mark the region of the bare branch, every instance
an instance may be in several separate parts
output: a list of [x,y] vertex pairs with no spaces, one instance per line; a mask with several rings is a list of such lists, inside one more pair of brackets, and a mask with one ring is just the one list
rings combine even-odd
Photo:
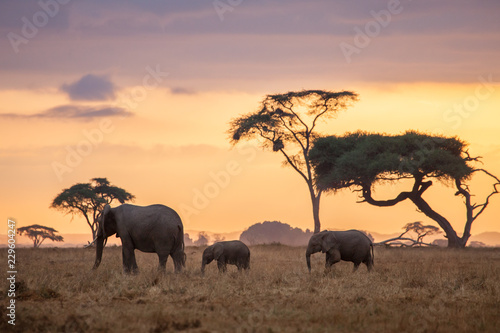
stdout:
[[298,142],[302,149],[303,150],[305,150],[304,144],[302,142],[297,136],[297,132],[296,134],[286,123],[285,119],[283,119],[280,115],[279,118],[281,121],[283,125],[292,135],[295,139],[296,142]]
[[310,181],[307,177],[295,164],[292,160],[283,149],[280,149],[281,152],[285,157],[287,161],[302,177],[306,182],[307,184],[308,182],[308,185],[311,180]]
[[367,185],[363,186],[362,195],[362,196],[365,200],[364,201],[369,203],[370,204],[381,207],[393,206],[400,202],[405,200],[409,198],[413,193],[414,192],[402,192],[398,194],[396,198],[387,200],[377,200],[372,197],[371,186]]

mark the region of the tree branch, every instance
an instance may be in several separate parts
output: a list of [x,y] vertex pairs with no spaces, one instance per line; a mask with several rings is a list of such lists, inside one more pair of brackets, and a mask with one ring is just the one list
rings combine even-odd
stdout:
[[[493,189],[491,193],[487,196],[484,203],[471,205],[471,195],[468,190],[462,187],[463,185],[458,178],[455,182],[457,189],[456,195],[462,195],[465,199],[466,210],[467,218],[466,224],[464,228],[464,234],[470,235],[470,231],[472,224],[484,211],[489,204],[491,197],[496,194],[500,193],[496,185],[500,185],[500,179],[486,170],[482,169],[476,169],[471,172],[482,172],[494,179],[496,182],[492,185]],[[475,214],[473,212],[478,209],[480,210]]]
[[288,163],[303,177],[307,184],[308,182],[308,185],[310,181],[306,176],[294,163],[283,149],[282,147],[280,150],[281,152],[285,157]]
[[363,185],[362,194],[364,201],[361,202],[367,202],[372,205],[382,207],[393,206],[400,202],[405,200],[409,198],[413,193],[414,192],[401,192],[396,198],[387,200],[376,200],[372,197],[371,186]]
[[[429,243],[425,243],[421,241],[412,239],[413,238],[407,238],[395,237],[397,238],[392,238],[387,240],[381,241],[383,242],[374,243],[374,245],[387,245],[385,246],[398,245],[408,247],[413,247],[419,245],[433,246],[435,245]],[[411,244],[406,244],[402,242],[392,243],[393,241],[409,241],[413,243]]]
[[[279,116],[279,118],[281,121],[284,127],[292,134],[295,139],[296,142],[298,142],[302,149],[303,150],[305,149],[304,145],[301,140],[297,137],[297,135],[286,123],[285,118],[284,120],[282,116]],[[300,118],[299,119],[300,121]]]
[[310,132],[312,132],[315,126],[316,126],[316,122],[319,118],[320,117],[328,111],[327,101],[325,99],[323,105],[324,106],[324,110],[317,114],[313,120]]
[[293,103],[290,101],[291,106],[289,107],[285,106],[281,100],[278,103],[285,108],[291,112],[302,124],[306,129],[307,133],[309,131],[308,128],[307,124],[303,121],[293,109]]

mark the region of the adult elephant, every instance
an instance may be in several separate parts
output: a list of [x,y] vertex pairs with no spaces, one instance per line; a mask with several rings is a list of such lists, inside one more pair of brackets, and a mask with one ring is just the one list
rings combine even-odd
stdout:
[[232,241],[224,241],[215,243],[204,250],[202,260],[201,273],[204,274],[205,266],[215,260],[217,261],[219,272],[225,272],[227,268],[226,264],[231,264],[236,265],[239,271],[243,269],[247,270],[250,269],[250,251],[246,245],[242,242],[237,240]]
[[373,244],[369,238],[363,232],[356,230],[349,230],[347,231],[323,231],[313,235],[310,239],[306,252],[306,261],[309,272],[311,271],[310,256],[315,253],[320,252],[326,253],[326,260],[325,267],[328,268],[334,264],[342,260],[349,261],[354,263],[353,271],[356,271],[361,263],[365,263],[369,272],[374,265]]
[[180,272],[185,265],[184,241],[183,224],[178,214],[172,209],[163,205],[138,206],[127,204],[123,204],[115,208],[106,205],[98,218],[98,233],[93,243],[96,243],[96,255],[94,269],[99,267],[102,257],[103,249],[108,237],[116,234],[122,241],[123,268],[125,273],[137,272],[138,269],[134,253],[135,249],[148,253],[157,253],[159,258],[159,270],[164,271],[169,254],[172,258],[176,272]]

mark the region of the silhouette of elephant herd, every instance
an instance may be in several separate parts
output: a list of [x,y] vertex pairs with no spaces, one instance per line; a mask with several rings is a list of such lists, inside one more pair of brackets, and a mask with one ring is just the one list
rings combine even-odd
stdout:
[[[113,209],[107,204],[97,218],[98,226],[97,235],[90,245],[96,245],[96,256],[93,269],[97,269],[101,261],[104,248],[108,237],[115,235],[121,239],[122,245],[123,269],[125,273],[136,273],[138,269],[134,253],[135,249],[148,253],[157,253],[159,260],[159,271],[165,271],[168,256],[172,257],[174,264],[175,272],[180,272],[185,267],[186,255],[184,251],[184,235],[182,222],[178,214],[172,209],[163,205],[138,206],[129,204],[123,204]],[[325,267],[329,268],[340,260],[354,262],[353,272],[357,270],[360,264],[364,263],[370,272],[374,264],[373,243],[365,234],[357,230],[349,230],[347,231],[322,231],[311,236],[306,251],[306,261],[309,272],[311,271],[310,256],[320,251],[326,255]],[[238,240],[217,242],[205,249],[202,256],[201,273],[205,272],[205,266],[216,260],[219,272],[226,272],[227,264],[236,265],[239,271],[250,269],[250,250],[244,243]]]

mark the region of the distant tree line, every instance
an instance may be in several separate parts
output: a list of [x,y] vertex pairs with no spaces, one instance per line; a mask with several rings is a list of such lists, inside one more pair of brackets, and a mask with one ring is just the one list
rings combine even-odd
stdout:
[[206,246],[213,243],[226,240],[224,239],[226,238],[219,234],[214,234],[211,236],[209,236],[206,231],[202,231],[198,233],[198,238],[195,240],[192,239],[188,233],[184,233],[184,240],[185,246]]

